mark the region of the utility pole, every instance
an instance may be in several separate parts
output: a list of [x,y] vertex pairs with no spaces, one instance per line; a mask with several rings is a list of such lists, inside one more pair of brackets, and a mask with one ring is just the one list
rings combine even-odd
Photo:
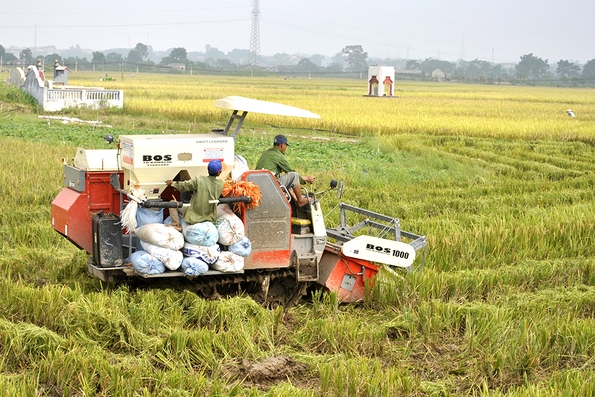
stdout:
[[461,60],[464,60],[465,56],[465,46],[464,42],[465,38],[464,39],[465,33],[463,30],[462,37],[461,54]]
[[260,54],[260,34],[259,23],[260,15],[259,4],[259,0],[253,0],[252,19],[251,33],[250,42],[250,58],[252,67],[258,66],[259,62]]

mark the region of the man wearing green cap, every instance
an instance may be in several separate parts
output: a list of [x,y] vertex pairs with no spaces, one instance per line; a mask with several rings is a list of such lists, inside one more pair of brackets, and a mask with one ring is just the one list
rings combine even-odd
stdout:
[[285,135],[278,135],[274,138],[273,147],[266,150],[261,156],[257,163],[256,168],[258,170],[264,169],[268,170],[274,174],[279,184],[284,186],[293,191],[296,200],[299,207],[306,205],[309,201],[307,197],[303,197],[301,191],[301,185],[307,182],[312,183],[316,180],[314,176],[305,176],[301,177],[296,171],[294,171],[285,157],[285,152],[289,144]]

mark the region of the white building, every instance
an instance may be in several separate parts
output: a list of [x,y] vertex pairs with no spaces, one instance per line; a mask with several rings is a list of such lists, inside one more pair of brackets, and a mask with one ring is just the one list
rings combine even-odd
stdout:
[[445,81],[450,79],[450,75],[444,72],[440,69],[436,69],[431,72],[431,78],[434,80],[441,81]]
[[391,66],[370,66],[368,74],[368,96],[393,96],[394,94],[395,68]]

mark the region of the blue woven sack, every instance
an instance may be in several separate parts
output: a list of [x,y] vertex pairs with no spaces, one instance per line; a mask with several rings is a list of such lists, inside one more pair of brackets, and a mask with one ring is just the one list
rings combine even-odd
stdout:
[[252,250],[251,243],[248,238],[244,236],[240,241],[236,243],[229,246],[229,251],[230,251],[239,256],[245,257],[249,256]]
[[130,257],[130,261],[133,267],[137,273],[144,274],[159,274],[164,272],[166,268],[164,264],[155,257],[145,251],[141,250],[133,253]]
[[208,264],[196,257],[185,257],[182,262],[181,267],[186,275],[191,276],[197,276],[206,272],[209,270]]
[[206,247],[216,245],[219,238],[219,235],[216,226],[211,222],[204,222],[190,225],[186,223],[183,223],[183,231],[184,237],[186,241],[192,244]]

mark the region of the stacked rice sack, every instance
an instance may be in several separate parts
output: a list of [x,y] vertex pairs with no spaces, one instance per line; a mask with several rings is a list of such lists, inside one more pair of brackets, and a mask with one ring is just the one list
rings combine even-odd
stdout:
[[185,272],[206,271],[210,269],[223,272],[236,272],[242,270],[244,266],[244,257],[251,253],[251,245],[244,233],[244,226],[240,218],[234,214],[228,205],[218,205],[217,210],[217,217],[215,223],[207,222],[192,225],[182,224],[184,237],[186,241],[182,250],[185,258],[182,263]]
[[235,272],[243,269],[244,265],[244,258],[251,254],[251,244],[244,232],[244,226],[240,218],[236,216],[229,206],[225,204],[217,206],[217,216],[215,224],[219,232],[218,244],[222,247],[222,251],[217,261],[210,266],[215,270],[225,272]]
[[[249,240],[244,233],[244,226],[240,218],[234,214],[229,205],[218,205],[216,223],[206,222],[194,224],[187,224],[181,216],[182,233],[162,222],[163,210],[155,211],[139,208],[136,221],[139,226],[134,231],[139,241],[136,252],[130,256],[130,260],[134,268],[138,273],[147,274],[155,274],[162,273],[167,270],[182,270],[187,276],[197,276],[206,272],[211,269],[223,272],[236,272],[242,270],[244,266],[244,258],[250,255],[252,248]],[[149,213],[145,211],[150,211],[159,215]]]
[[163,223],[163,208],[158,211],[142,208],[138,208],[136,215],[137,226],[133,231],[137,238],[137,250],[131,255],[130,260],[134,268],[138,273],[147,274],[156,274],[163,273],[166,269],[173,270],[177,270],[180,266],[184,257],[180,250],[184,243],[184,238],[182,234],[173,228],[168,226]]
[[140,240],[142,249],[158,259],[164,264],[166,268],[173,271],[179,268],[183,259],[183,253],[179,250],[183,247],[184,241],[184,237],[180,232],[169,226],[161,223],[152,223],[140,227],[135,230],[135,233]]
[[190,276],[196,276],[209,271],[209,266],[217,260],[219,256],[220,249],[217,244],[218,236],[218,230],[212,222],[205,222],[194,224],[187,224],[181,217],[183,234],[185,241],[182,250],[184,258],[182,263],[182,267],[185,273]]

